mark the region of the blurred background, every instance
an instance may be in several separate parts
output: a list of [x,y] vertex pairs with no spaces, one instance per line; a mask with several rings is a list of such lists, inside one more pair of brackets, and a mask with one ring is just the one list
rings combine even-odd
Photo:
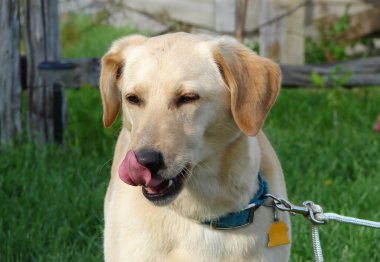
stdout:
[[[287,182],[289,201],[299,204],[308,199],[321,205],[326,211],[378,221],[380,217],[380,105],[380,1],[374,0],[131,0],[0,0],[0,167],[0,261],[102,261],[103,200],[108,182],[114,147],[121,124],[120,120],[110,129],[103,129],[101,101],[98,90],[99,60],[113,41],[123,36],[136,33],[151,36],[180,31],[218,36],[225,35],[236,39],[254,51],[279,63],[283,73],[283,89],[263,128],[280,158]],[[380,261],[380,231],[332,223],[321,227],[321,239],[326,261]],[[308,223],[302,217],[293,217],[293,241],[291,261],[313,261]]]

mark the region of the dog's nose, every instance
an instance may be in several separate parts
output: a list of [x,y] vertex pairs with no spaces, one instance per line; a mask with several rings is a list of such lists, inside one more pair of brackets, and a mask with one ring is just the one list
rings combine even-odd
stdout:
[[138,162],[142,165],[149,169],[152,175],[156,174],[160,169],[164,167],[164,162],[162,154],[160,151],[153,150],[147,149],[136,151],[135,154]]

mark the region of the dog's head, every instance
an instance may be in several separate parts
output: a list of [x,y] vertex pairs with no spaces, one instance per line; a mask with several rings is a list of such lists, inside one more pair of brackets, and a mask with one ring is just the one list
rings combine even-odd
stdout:
[[120,179],[129,184],[142,186],[145,197],[156,204],[167,204],[178,195],[196,166],[207,159],[215,157],[242,132],[250,136],[258,134],[266,116],[277,96],[280,84],[280,70],[276,64],[267,59],[260,57],[242,45],[231,40],[221,39],[213,39],[182,33],[178,33],[149,38],[138,36],[130,36],[114,42],[107,54],[102,59],[102,66],[100,84],[104,113],[103,119],[106,128],[112,125],[121,107],[124,128],[130,130],[129,150],[119,170]]

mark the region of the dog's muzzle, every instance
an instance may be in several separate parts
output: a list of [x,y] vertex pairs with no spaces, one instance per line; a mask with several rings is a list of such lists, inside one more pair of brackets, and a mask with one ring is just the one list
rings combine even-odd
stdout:
[[122,181],[131,186],[142,186],[143,195],[152,202],[162,202],[178,194],[183,187],[184,182],[187,172],[187,166],[178,174],[174,177],[170,179],[166,179],[157,174],[158,166],[163,166],[162,163],[158,164],[157,162],[162,160],[151,154],[145,154],[144,158],[140,153],[140,155],[131,150],[127,152],[127,154],[119,168],[119,176]]

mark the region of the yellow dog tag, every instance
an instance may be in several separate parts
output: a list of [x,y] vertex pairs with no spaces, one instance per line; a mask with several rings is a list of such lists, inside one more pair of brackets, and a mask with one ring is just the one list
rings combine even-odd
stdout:
[[273,247],[290,243],[290,241],[287,236],[287,233],[288,229],[286,225],[283,221],[279,220],[276,222],[272,222],[269,229],[268,235],[269,239],[268,243],[268,247]]

